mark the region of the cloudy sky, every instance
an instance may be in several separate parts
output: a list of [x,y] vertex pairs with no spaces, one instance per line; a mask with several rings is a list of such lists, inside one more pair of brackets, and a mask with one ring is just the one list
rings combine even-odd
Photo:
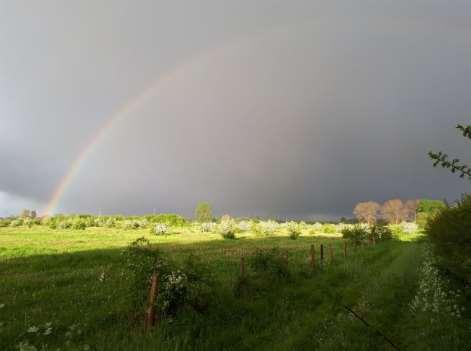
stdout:
[[454,130],[456,122],[471,123],[471,1],[400,0],[388,1],[288,1],[282,0],[220,1],[94,0],[72,1],[0,0],[0,216],[18,212],[23,206],[43,210],[55,195],[54,212],[128,213],[177,212],[190,216],[197,201],[210,201],[218,214],[310,217],[348,215],[357,201],[426,197],[455,199],[470,189],[470,183],[432,166],[426,155],[430,149],[443,150],[469,161],[469,143]]

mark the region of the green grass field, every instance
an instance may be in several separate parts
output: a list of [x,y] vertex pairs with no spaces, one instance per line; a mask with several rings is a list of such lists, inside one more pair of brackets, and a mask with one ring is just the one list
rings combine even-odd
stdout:
[[[0,228],[0,350],[14,349],[26,341],[38,349],[85,350],[183,350],[190,349],[213,350],[233,349],[238,350],[295,350],[318,349],[388,350],[393,348],[378,331],[402,348],[421,344],[420,337],[407,321],[411,320],[409,305],[413,298],[418,284],[418,268],[422,262],[424,244],[413,237],[358,248],[348,247],[348,258],[343,258],[343,241],[338,235],[324,236],[304,236],[292,241],[286,236],[258,237],[249,233],[239,236],[237,240],[224,240],[218,235],[183,229],[169,236],[154,236],[143,230],[124,230],[100,228],[89,228],[85,230],[53,230],[38,226],[31,228]],[[177,262],[192,254],[200,258],[214,274],[217,288],[208,310],[201,314],[184,312],[172,319],[162,321],[161,326],[148,334],[143,334],[142,321],[130,318],[130,308],[126,293],[129,284],[122,276],[124,268],[122,251],[130,242],[142,236],[146,237],[170,259]],[[251,253],[255,248],[281,247],[289,252],[289,278],[254,282],[256,286],[252,293],[238,297],[234,296],[233,289],[238,277],[241,252]],[[318,249],[320,243],[334,247],[334,261],[330,262],[328,252],[326,265],[313,269],[309,266],[309,250],[311,243]],[[348,306],[369,323],[370,328],[346,310]]]

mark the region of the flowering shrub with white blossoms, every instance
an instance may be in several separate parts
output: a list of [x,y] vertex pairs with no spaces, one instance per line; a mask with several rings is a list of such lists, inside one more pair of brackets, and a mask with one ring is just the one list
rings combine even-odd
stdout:
[[125,220],[122,224],[123,228],[126,229],[135,229],[144,228],[147,224],[147,222],[145,221],[133,220]]
[[410,309],[418,331],[414,338],[413,342],[420,342],[426,349],[440,350],[447,349],[458,350],[467,348],[469,336],[468,335],[469,328],[461,317],[465,309],[459,304],[460,293],[449,288],[449,283],[440,276],[440,272],[437,268],[435,259],[430,248],[427,248],[424,261],[419,271],[420,276],[418,288],[415,296],[410,304]]
[[426,312],[437,315],[435,318],[431,318],[431,322],[437,321],[440,315],[447,315],[456,318],[461,318],[461,313],[464,309],[457,305],[457,298],[459,297],[459,293],[448,289],[445,281],[443,281],[436,266],[435,259],[430,248],[427,248],[423,264],[420,269],[420,276],[418,291],[410,306],[412,311],[417,312]]
[[232,219],[227,219],[229,220],[222,221],[219,226],[219,231],[223,238],[230,239],[235,239],[236,225],[235,221]]
[[414,222],[402,222],[400,225],[403,231],[408,234],[412,234],[418,231],[418,225]]
[[309,234],[314,235],[321,232],[322,230],[322,224],[318,222],[315,223],[309,226]]
[[188,287],[188,280],[187,275],[178,270],[177,271],[173,271],[164,277],[161,290],[159,293],[159,298],[158,302],[162,311],[167,315],[173,315],[177,312],[178,308],[184,305],[186,299]]
[[205,222],[200,224],[200,228],[202,232],[213,232],[215,229],[216,224],[211,222]]
[[279,227],[279,224],[276,222],[272,220],[267,220],[269,221],[260,221],[262,222],[258,223],[257,228],[260,233],[265,235],[269,235],[274,234]]
[[299,224],[293,221],[291,221],[286,223],[286,227],[288,231],[289,237],[292,239],[296,239],[300,236],[301,232],[301,229]]
[[168,234],[169,230],[167,225],[162,223],[157,223],[154,227],[154,234],[159,235],[164,235]]
[[238,223],[238,226],[239,230],[244,231],[242,232],[249,231],[252,227],[252,223],[249,221],[242,221]]

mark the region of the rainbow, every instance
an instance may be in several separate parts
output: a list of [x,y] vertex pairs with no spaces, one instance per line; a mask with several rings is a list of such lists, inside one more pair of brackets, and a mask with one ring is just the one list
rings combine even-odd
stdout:
[[61,199],[67,189],[76,177],[79,172],[81,167],[88,158],[93,152],[96,147],[105,137],[116,123],[131,113],[136,111],[158,93],[158,89],[161,84],[172,79],[177,74],[183,70],[186,66],[180,66],[175,69],[159,77],[153,84],[138,95],[126,101],[126,103],[112,113],[92,136],[79,153],[77,157],[72,161],[66,173],[59,182],[52,194],[46,206],[42,212],[42,215],[52,215],[57,209]]
[[194,56],[189,60],[177,66],[173,69],[165,73],[152,82],[150,86],[139,94],[128,100],[121,106],[113,112],[90,138],[89,140],[81,150],[78,155],[71,163],[64,176],[60,179],[44,209],[41,213],[43,215],[51,215],[57,211],[60,201],[64,194],[78,174],[82,166],[95,149],[106,136],[115,124],[133,112],[136,112],[150,100],[158,94],[160,88],[180,75],[185,75],[187,69],[199,63],[206,58],[219,52],[223,52],[230,47],[236,46],[237,42],[234,42],[230,45],[226,45],[202,52]]
[[139,110],[147,102],[158,94],[159,89],[179,75],[185,75],[185,70],[199,63],[205,59],[224,52],[229,49],[239,49],[248,43],[252,42],[258,38],[262,38],[269,34],[276,33],[276,29],[258,33],[255,37],[246,37],[238,38],[221,46],[213,48],[203,51],[165,73],[152,82],[150,86],[139,94],[128,100],[113,112],[90,138],[78,155],[71,163],[67,171],[55,188],[47,204],[42,212],[42,215],[52,215],[58,208],[60,202],[64,194],[76,177],[84,163],[117,122],[123,119],[128,115]]

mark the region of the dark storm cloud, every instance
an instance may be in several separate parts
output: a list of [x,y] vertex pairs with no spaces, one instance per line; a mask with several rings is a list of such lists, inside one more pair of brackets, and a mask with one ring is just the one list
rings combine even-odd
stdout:
[[156,92],[148,101],[118,120],[94,148],[60,202],[61,210],[74,211],[138,213],[156,211],[176,211],[189,214],[200,199],[212,202],[218,213],[277,216],[347,215],[356,201],[422,197],[455,198],[469,189],[469,184],[440,170],[434,170],[425,154],[431,149],[445,149],[466,159],[469,144],[457,137],[453,125],[471,120],[469,89],[471,82],[471,6],[464,2],[447,3],[438,1],[344,2],[280,1],[240,2],[206,1],[201,3],[140,1],[62,3],[58,1],[30,2],[0,2],[0,192],[0,214],[13,212],[23,205],[45,203],[79,152],[115,109],[153,84]]

